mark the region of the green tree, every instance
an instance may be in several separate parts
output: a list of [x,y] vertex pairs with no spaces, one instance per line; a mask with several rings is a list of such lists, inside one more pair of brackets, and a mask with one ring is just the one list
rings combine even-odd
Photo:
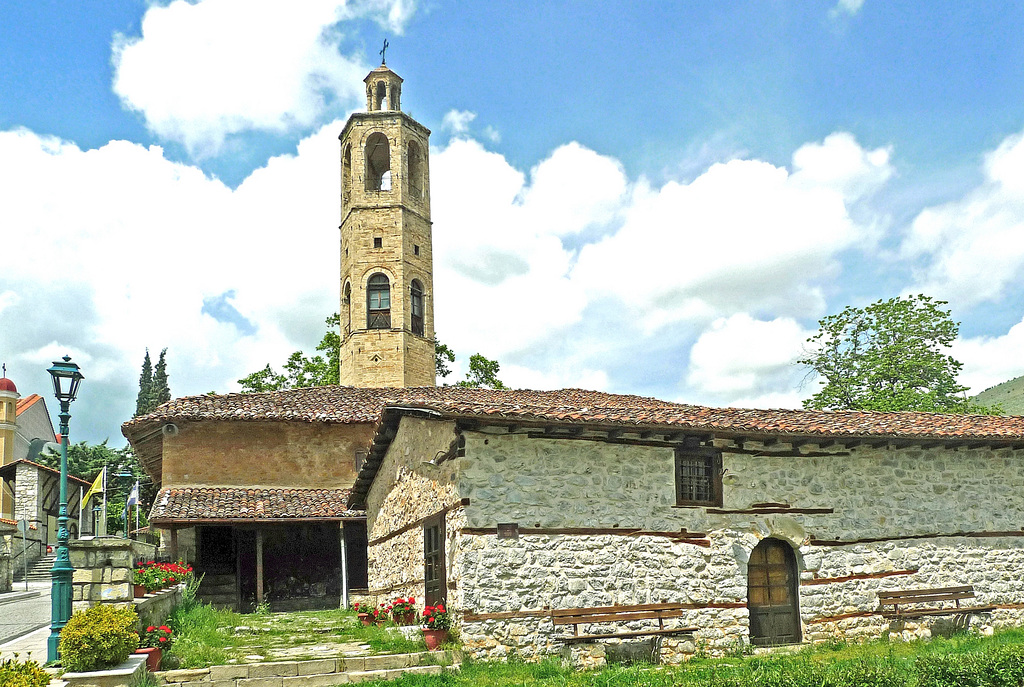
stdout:
[[134,416],[136,417],[148,413],[151,409],[151,403],[153,383],[153,371],[151,359],[147,347],[139,381],[139,388],[136,409]]
[[436,377],[442,379],[448,377],[451,373],[450,364],[454,363],[455,359],[455,354],[448,346],[442,343],[435,337],[434,341],[435,349],[435,365]]
[[336,313],[326,318],[327,331],[315,349],[325,355],[306,356],[302,351],[294,351],[284,364],[282,373],[277,372],[270,365],[239,380],[243,391],[248,392],[274,391],[297,388],[339,384],[340,349],[339,314]]
[[821,377],[822,388],[803,403],[806,408],[842,410],[910,411],[999,414],[999,409],[978,405],[965,397],[967,388],[956,381],[963,364],[946,353],[958,332],[959,324],[952,320],[950,311],[941,308],[947,304],[924,295],[878,300],[863,308],[848,307],[819,321],[819,331],[807,340],[808,348],[799,362]]
[[151,391],[151,410],[164,403],[170,401],[171,396],[168,379],[166,359],[167,348],[164,348],[160,353],[158,360],[153,372]]
[[481,387],[501,390],[507,388],[497,377],[501,365],[496,361],[489,359],[478,353],[471,356],[469,364],[469,370],[465,379],[454,385],[460,387]]

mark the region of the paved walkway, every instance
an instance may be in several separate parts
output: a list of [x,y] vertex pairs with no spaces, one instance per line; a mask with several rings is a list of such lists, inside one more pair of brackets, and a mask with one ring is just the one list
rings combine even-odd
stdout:
[[10,652],[17,652],[24,658],[31,652],[32,658],[44,664],[46,657],[46,643],[49,632],[50,615],[51,611],[49,582],[29,582],[29,595],[24,594],[24,584],[16,584],[13,592],[0,594],[0,657],[7,658]]

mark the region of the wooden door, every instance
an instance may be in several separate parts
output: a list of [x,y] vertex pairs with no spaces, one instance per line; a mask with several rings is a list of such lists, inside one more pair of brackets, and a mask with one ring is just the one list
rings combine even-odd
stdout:
[[765,539],[760,542],[751,553],[748,565],[748,606],[751,644],[764,646],[799,643],[801,638],[798,602],[798,577],[794,552],[787,543],[777,539]]

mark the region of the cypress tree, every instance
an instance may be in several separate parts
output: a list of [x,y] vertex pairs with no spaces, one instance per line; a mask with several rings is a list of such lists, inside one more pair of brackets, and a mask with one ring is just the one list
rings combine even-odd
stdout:
[[161,352],[154,370],[152,382],[152,402],[150,410],[154,409],[161,404],[171,400],[165,357],[168,349],[164,348]]
[[135,414],[135,417],[148,413],[152,408],[153,370],[150,356],[147,347],[139,381],[139,389]]

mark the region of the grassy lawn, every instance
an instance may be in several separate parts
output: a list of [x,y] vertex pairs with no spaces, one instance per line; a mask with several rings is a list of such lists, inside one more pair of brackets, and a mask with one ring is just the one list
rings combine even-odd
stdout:
[[436,677],[406,676],[393,684],[397,687],[774,687],[1022,687],[1024,683],[1024,631],[1013,630],[988,638],[969,635],[911,643],[881,641],[852,645],[841,644],[806,647],[792,653],[780,653],[712,659],[695,658],[682,666],[637,665],[584,672],[575,671],[553,658],[536,664],[513,660],[507,663],[464,662],[461,672]]
[[[682,666],[613,666],[597,671],[576,671],[554,658],[532,663],[513,659],[506,662],[465,661],[460,672],[433,677],[408,675],[393,684],[397,687],[871,687],[1024,687],[1024,630],[1008,630],[989,638],[970,633],[927,641],[909,642],[876,641],[860,644],[821,644],[792,651],[752,655],[737,654],[723,658],[694,658]],[[408,639],[384,628],[360,626],[354,612],[339,610],[313,612],[237,614],[198,604],[177,609],[169,620],[178,635],[170,653],[186,668],[232,663],[424,651],[422,638]]]
[[183,604],[174,611],[168,620],[175,632],[175,642],[168,653],[177,658],[180,668],[195,668],[233,663],[284,660],[300,660],[343,655],[364,655],[376,653],[403,653],[426,650],[422,638],[408,639],[394,631],[381,627],[365,627],[360,624],[354,612],[341,610],[282,613],[257,613],[244,615],[199,604]]

